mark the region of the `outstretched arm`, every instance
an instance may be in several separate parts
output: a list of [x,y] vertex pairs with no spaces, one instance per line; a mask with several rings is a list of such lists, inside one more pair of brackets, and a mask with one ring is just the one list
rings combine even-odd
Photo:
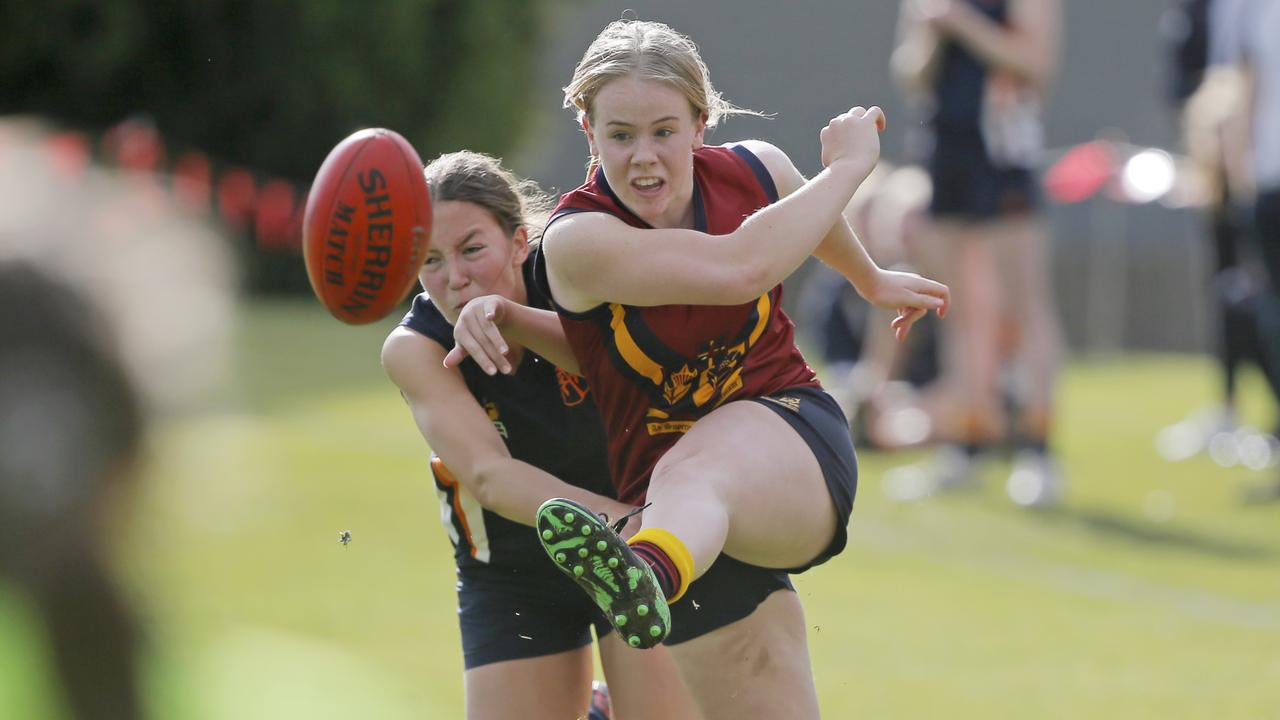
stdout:
[[485,412],[468,390],[458,369],[444,367],[445,349],[434,341],[406,328],[396,328],[387,339],[382,352],[383,366],[389,377],[399,388],[423,437],[457,479],[484,507],[518,523],[533,526],[538,506],[551,497],[569,498],[616,519],[632,509],[624,504],[566,483],[534,466],[513,458]]
[[578,363],[566,339],[559,318],[555,312],[528,307],[499,295],[490,295],[473,299],[464,306],[454,327],[455,346],[444,358],[445,367],[456,367],[470,355],[489,376],[499,372],[510,374],[513,370],[509,356],[510,343],[514,343],[532,350],[557,366],[573,374],[579,374]]
[[[898,340],[904,339],[914,323],[931,309],[944,316],[949,303],[949,290],[946,286],[913,273],[885,270],[879,267],[868,254],[842,213],[837,218],[822,241],[814,250],[813,255],[840,273],[853,284],[860,295],[878,307],[899,313],[891,323]],[[769,171],[782,197],[805,187],[805,179],[784,152],[767,143],[751,141],[744,144],[758,156]]]
[[542,243],[551,291],[557,302],[572,311],[584,311],[606,301],[639,306],[675,304],[734,305],[752,301],[790,275],[823,240],[860,183],[875,165],[879,154],[878,126],[884,122],[880,108],[856,108],[833,119],[821,133],[825,169],[789,196],[752,214],[732,233],[715,236],[689,229],[636,229],[604,213],[580,213],[562,218],[549,227]]

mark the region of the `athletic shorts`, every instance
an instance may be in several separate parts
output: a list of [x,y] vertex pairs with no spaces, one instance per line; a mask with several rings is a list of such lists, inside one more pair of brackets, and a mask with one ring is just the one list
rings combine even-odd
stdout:
[[749,616],[769,595],[778,590],[795,590],[787,571],[749,565],[722,554],[702,576],[692,583],[681,598],[670,606],[671,630],[663,644],[674,645],[694,639]]
[[458,568],[458,609],[465,668],[469,669],[497,662],[544,656],[578,648],[592,643],[591,627],[595,625],[597,636],[605,637],[613,630],[592,600],[571,580],[560,572],[548,560],[545,569],[496,568],[491,566]]
[[1034,211],[1039,203],[1035,180],[1029,169],[1017,167],[996,167],[983,155],[966,152],[966,156],[948,157],[935,156],[929,163],[929,171],[933,189],[928,213],[934,218],[979,221],[1026,214]]
[[803,566],[786,569],[773,569],[751,565],[722,554],[702,576],[691,584],[683,597],[671,606],[672,628],[664,644],[673,645],[694,639],[749,616],[767,597],[779,590],[795,591],[789,574],[802,572],[839,554],[847,543],[847,527],[856,491],[857,465],[848,424],[842,410],[829,394],[818,388],[794,388],[767,397],[751,399],[775,412],[791,425],[812,450],[820,465],[837,515],[835,533],[830,543],[819,556]]
[[802,387],[790,389],[765,397],[751,399],[776,413],[796,431],[812,451],[820,466],[836,512],[835,533],[831,542],[822,553],[807,564],[786,570],[791,573],[799,573],[824,562],[840,553],[847,543],[847,527],[851,514],[857,486],[857,463],[848,422],[842,409],[828,393],[819,388]]

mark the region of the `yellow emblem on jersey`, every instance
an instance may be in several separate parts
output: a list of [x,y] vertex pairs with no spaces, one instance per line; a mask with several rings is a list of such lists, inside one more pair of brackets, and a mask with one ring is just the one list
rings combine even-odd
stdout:
[[669,406],[674,405],[682,399],[690,390],[692,381],[699,375],[686,364],[680,370],[670,373],[667,377],[662,390],[664,399]]

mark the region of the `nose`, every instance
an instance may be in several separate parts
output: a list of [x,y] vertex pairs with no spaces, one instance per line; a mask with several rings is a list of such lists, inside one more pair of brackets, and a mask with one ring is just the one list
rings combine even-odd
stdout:
[[646,166],[656,162],[657,157],[655,144],[651,138],[641,137],[637,142],[631,159],[633,165],[642,166]]
[[464,288],[469,284],[470,279],[462,264],[457,262],[450,262],[448,265],[448,285],[451,290],[458,290]]

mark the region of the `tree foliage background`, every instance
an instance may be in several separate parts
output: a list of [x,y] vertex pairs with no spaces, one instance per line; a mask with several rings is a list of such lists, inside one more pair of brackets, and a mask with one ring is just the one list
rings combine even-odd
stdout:
[[218,163],[235,164],[307,186],[328,151],[342,138],[360,127],[383,126],[402,132],[426,160],[443,151],[466,147],[502,155],[517,145],[521,134],[546,2],[531,0],[276,0],[267,3],[253,0],[44,0],[40,2],[20,1],[0,4],[0,114],[39,115],[65,127],[96,134],[130,116],[145,115],[153,121],[170,152],[196,148]]
[[307,182],[328,150],[347,133],[364,126],[390,126],[402,132],[424,156],[465,145],[501,153],[520,140],[520,120],[540,31],[541,3],[524,0],[373,0],[365,3],[340,0],[191,0],[135,2],[49,0],[5,3],[0,12],[0,113],[38,113],[80,129],[101,129],[140,111],[152,117],[168,143],[197,146],[215,157]]

